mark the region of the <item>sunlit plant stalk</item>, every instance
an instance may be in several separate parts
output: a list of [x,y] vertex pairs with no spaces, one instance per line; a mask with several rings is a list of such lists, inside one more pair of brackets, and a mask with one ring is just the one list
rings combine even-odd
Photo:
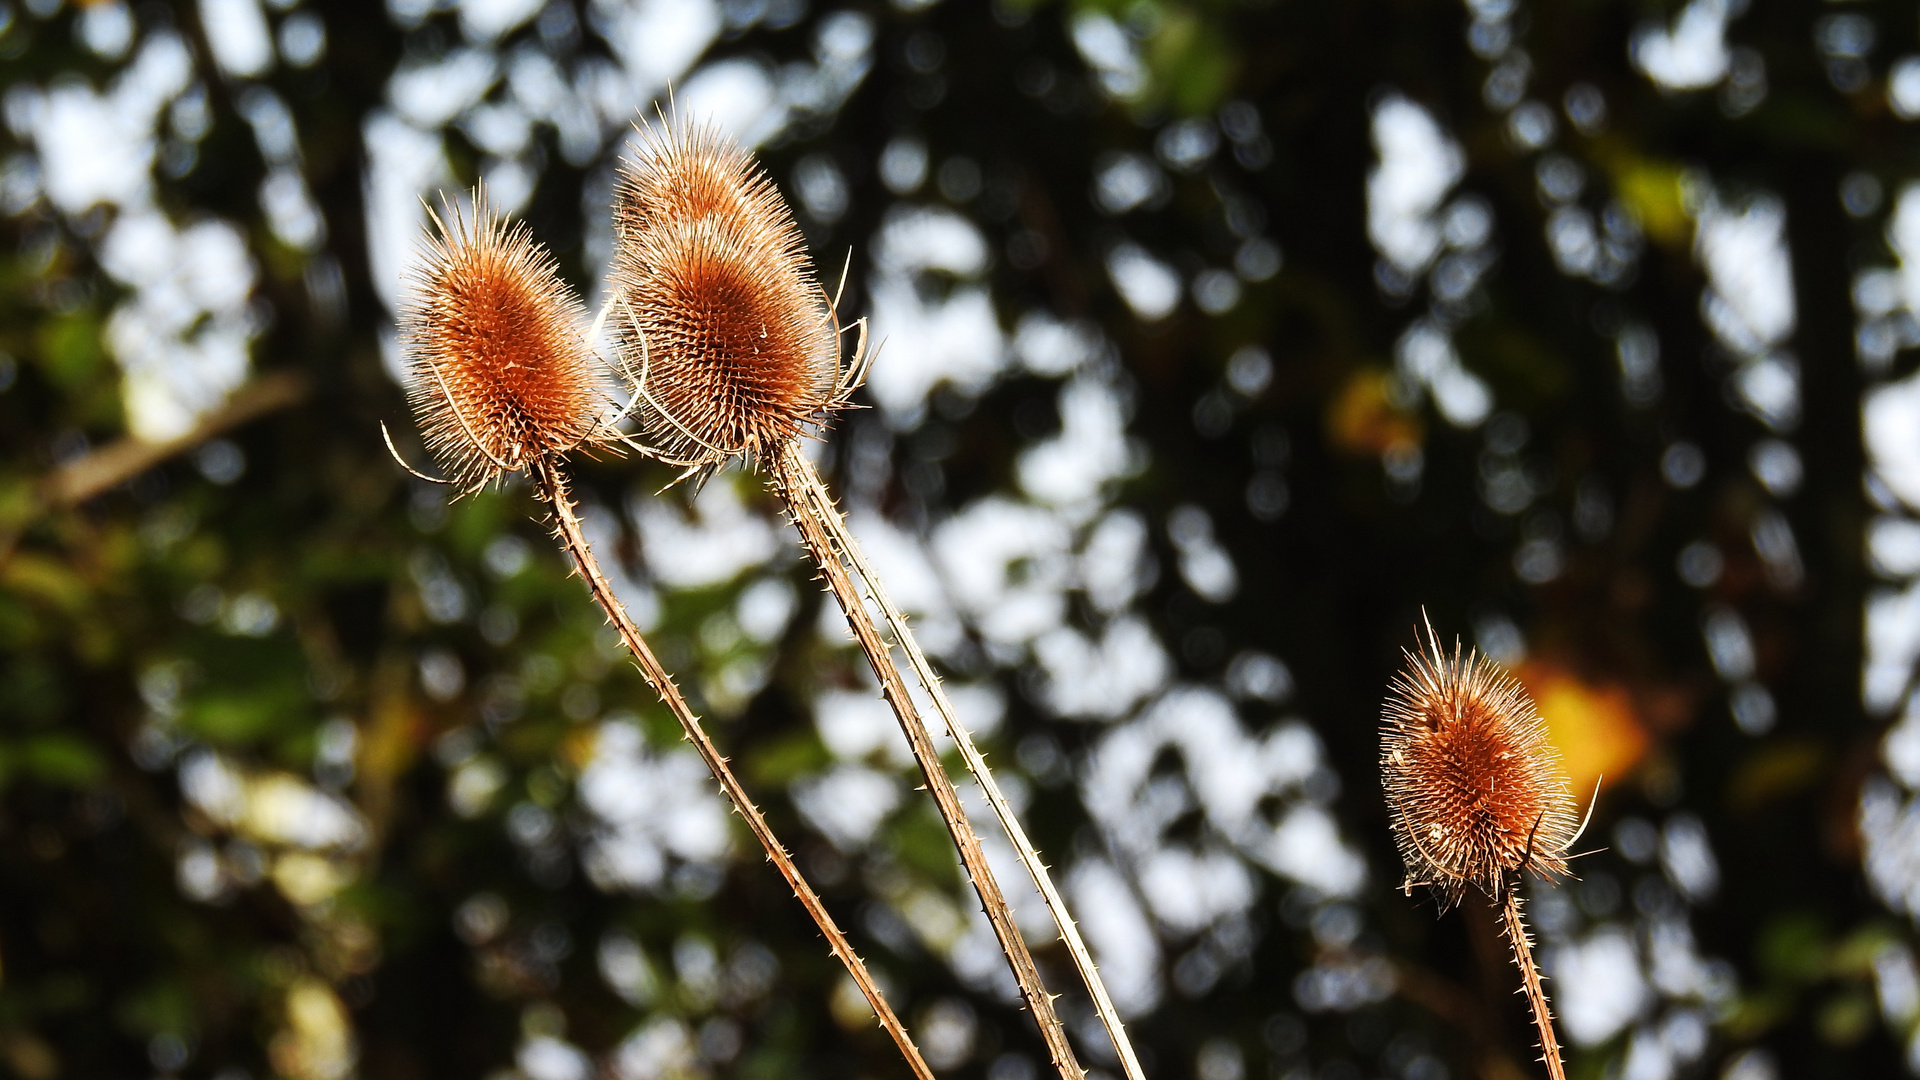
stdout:
[[423,259],[408,282],[401,324],[413,387],[410,398],[429,450],[447,473],[445,482],[470,495],[505,474],[527,470],[539,499],[549,507],[556,536],[648,683],[679,721],[686,736],[817,925],[920,1080],[934,1080],[933,1074],[872,976],[762,816],[647,643],[598,566],[569,496],[562,456],[584,445],[605,445],[613,440],[599,362],[581,334],[582,306],[559,277],[551,257],[521,225],[512,227],[485,206],[483,191],[476,191],[472,222],[451,211],[451,227],[432,211],[437,235],[429,235]]
[[[979,784],[1055,922],[1116,1049],[1128,1080],[1144,1080],[1144,1073],[1117,1010],[1064,899],[966,728],[960,723],[939,678],[912,633],[905,618],[885,591],[810,462],[792,445],[781,452],[798,460],[777,462],[776,473],[783,488],[796,484],[833,544],[851,564],[884,618],[954,740],[966,765]],[[808,547],[817,550],[818,540],[809,538]]]
[[645,442],[656,457],[686,470],[682,477],[704,477],[729,460],[749,457],[763,463],[866,656],[904,733],[1057,1067],[1070,1080],[1083,1076],[1056,1012],[895,660],[865,602],[871,598],[939,713],[1054,918],[1130,1079],[1144,1077],[1114,1005],[1056,886],[954,710],[907,621],[888,596],[804,450],[803,439],[849,402],[869,363],[863,321],[851,361],[845,364],[837,301],[819,285],[786,202],[746,152],[712,131],[663,122],[646,130],[634,164],[624,171],[616,191],[613,331]]
[[1442,910],[1458,905],[1472,886],[1496,903],[1538,1034],[1550,1080],[1565,1080],[1565,1071],[1545,989],[1522,913],[1519,884],[1529,870],[1546,881],[1565,876],[1572,846],[1584,830],[1563,766],[1531,699],[1516,679],[1476,652],[1445,654],[1429,625],[1425,648],[1405,653],[1407,663],[1392,684],[1383,712],[1381,771],[1394,836],[1407,870],[1403,892],[1425,884],[1439,896]]

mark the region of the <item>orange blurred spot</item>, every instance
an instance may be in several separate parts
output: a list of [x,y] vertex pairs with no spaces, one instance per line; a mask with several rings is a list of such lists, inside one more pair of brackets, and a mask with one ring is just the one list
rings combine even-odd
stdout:
[[1527,688],[1549,730],[1551,741],[1561,754],[1577,798],[1584,800],[1599,779],[1613,784],[1628,777],[1646,755],[1650,741],[1628,691],[1620,684],[1595,684],[1584,681],[1565,668],[1547,659],[1528,659],[1513,672]]
[[1394,405],[1388,393],[1388,374],[1376,369],[1356,371],[1335,394],[1329,406],[1327,424],[1330,440],[1336,447],[1356,455],[1380,456],[1397,446],[1419,446],[1423,433],[1419,420]]

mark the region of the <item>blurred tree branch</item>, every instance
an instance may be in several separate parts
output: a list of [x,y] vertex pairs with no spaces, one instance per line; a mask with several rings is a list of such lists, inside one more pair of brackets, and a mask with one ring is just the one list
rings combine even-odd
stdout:
[[222,406],[206,414],[193,428],[171,440],[151,442],[128,435],[54,470],[41,486],[42,509],[63,509],[79,505],[170,458],[263,415],[289,407],[305,399],[311,388],[305,377],[290,371],[276,371],[261,376],[234,392]]

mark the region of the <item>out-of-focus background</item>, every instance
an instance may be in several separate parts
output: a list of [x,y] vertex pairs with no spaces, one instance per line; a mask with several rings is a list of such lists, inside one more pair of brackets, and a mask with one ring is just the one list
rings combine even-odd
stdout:
[[[905,1068],[557,557],[523,484],[449,504],[388,459],[378,424],[417,462],[391,317],[427,199],[475,184],[529,224],[592,306],[602,298],[611,183],[636,117],[666,101],[758,148],[831,280],[850,258],[846,303],[885,343],[861,402],[825,436],[821,464],[1066,887],[1154,1080],[1428,1080],[1541,1076],[1491,911],[1402,896],[1375,772],[1378,706],[1421,617],[1514,668],[1533,690],[1582,796],[1600,786],[1579,880],[1535,890],[1531,910],[1576,1077],[1892,1077],[1920,1067],[1920,801],[1920,376],[1920,13],[1911,2],[1236,0],[463,0],[7,1],[0,26],[0,1072],[24,1078],[899,1078]],[[638,615],[946,1078],[1042,1080],[1046,1061],[891,720],[756,473],[727,472],[695,493],[658,466],[609,457],[578,465],[590,534]],[[1118,1072],[1039,905],[1000,844],[992,849],[1088,1064]]]

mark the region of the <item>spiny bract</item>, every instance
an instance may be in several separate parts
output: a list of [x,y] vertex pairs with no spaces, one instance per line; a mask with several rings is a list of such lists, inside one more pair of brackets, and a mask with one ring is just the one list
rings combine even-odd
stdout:
[[1566,853],[1577,832],[1574,802],[1559,759],[1530,697],[1513,677],[1474,651],[1461,656],[1458,642],[1449,658],[1430,637],[1428,651],[1408,652],[1408,665],[1395,679],[1383,711],[1381,768],[1393,833],[1407,869],[1406,891],[1416,884],[1430,885],[1445,897],[1448,907],[1459,903],[1470,884],[1492,897],[1500,896],[1509,875],[1527,868],[1549,877],[1566,874]]
[[406,279],[399,321],[404,352],[413,379],[409,399],[430,451],[455,484],[473,488],[542,456],[572,449],[593,434],[605,402],[599,364],[581,334],[583,307],[559,276],[553,259],[523,225],[512,225],[485,205],[483,192],[476,192],[471,222],[452,207],[446,221],[436,213],[419,262]]
[[735,455],[765,456],[818,421],[837,401],[840,349],[831,308],[812,271],[802,237],[782,196],[748,153],[710,128],[646,127],[634,162],[623,169],[615,196],[615,251],[611,274],[616,297],[609,318],[626,373],[640,388],[635,404],[646,442],[664,457],[687,465],[714,466]]

